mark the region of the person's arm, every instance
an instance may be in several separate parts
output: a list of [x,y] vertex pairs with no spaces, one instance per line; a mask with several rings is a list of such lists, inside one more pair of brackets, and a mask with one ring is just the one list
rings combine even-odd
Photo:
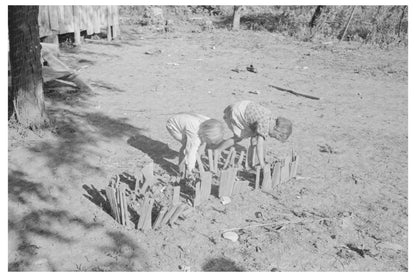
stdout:
[[265,164],[264,156],[265,142],[264,138],[260,135],[258,135],[257,138],[257,145],[256,150],[257,148],[257,154],[259,162],[261,168],[264,168]]
[[213,156],[218,158],[220,157],[220,153],[224,150],[229,148],[230,147],[234,145],[238,142],[242,140],[241,139],[236,137],[232,137],[228,139],[223,141],[218,147],[213,150]]
[[199,147],[197,154],[200,156],[205,152],[206,146],[207,145],[204,141]]
[[215,151],[220,152],[226,149],[227,149],[237,143],[242,140],[241,138],[233,137],[230,138],[225,140],[221,143],[220,144],[215,150]]

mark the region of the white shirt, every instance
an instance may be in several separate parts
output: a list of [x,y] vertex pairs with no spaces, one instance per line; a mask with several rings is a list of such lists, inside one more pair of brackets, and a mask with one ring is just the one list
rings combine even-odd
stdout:
[[194,169],[196,161],[197,153],[199,147],[201,143],[198,133],[201,123],[211,118],[207,117],[199,114],[191,113],[181,113],[175,115],[168,120],[166,126],[168,130],[175,139],[181,142],[183,146],[185,146],[184,154],[185,156],[185,163],[190,171]]

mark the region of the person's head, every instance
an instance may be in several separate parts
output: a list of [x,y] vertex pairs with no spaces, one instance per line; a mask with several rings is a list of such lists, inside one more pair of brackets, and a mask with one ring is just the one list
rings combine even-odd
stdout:
[[278,117],[275,121],[270,131],[270,136],[280,141],[280,142],[284,142],[288,139],[292,132],[292,125],[291,121],[287,119],[282,117]]
[[216,145],[220,143],[223,139],[225,130],[224,127],[223,123],[215,119],[210,119],[205,121],[200,125],[199,129],[198,134],[201,139],[201,141],[207,143],[207,145]]

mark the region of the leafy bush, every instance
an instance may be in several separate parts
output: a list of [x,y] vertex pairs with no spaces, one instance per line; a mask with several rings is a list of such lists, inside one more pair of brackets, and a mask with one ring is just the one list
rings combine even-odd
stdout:
[[[308,26],[317,6],[244,6],[240,25],[242,29],[257,31],[275,32],[301,39],[310,39],[312,33],[317,38],[340,39],[350,16],[353,6],[325,6],[318,23],[315,31]],[[343,40],[352,40],[375,44],[385,47],[394,44],[400,44],[407,45],[408,33],[408,11],[407,6],[356,6],[349,26]],[[220,6],[159,6],[167,17],[173,17],[180,21],[189,21],[195,14],[205,17],[216,17],[212,20],[217,28],[229,28],[232,24],[233,6]],[[147,6],[121,6],[120,11],[127,18],[126,23],[140,24]]]

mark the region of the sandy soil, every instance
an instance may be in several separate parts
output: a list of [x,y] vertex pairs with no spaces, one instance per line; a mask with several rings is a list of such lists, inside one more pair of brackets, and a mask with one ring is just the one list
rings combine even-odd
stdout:
[[[109,44],[85,43],[78,51],[65,51],[62,59],[74,68],[81,68],[82,76],[93,87],[93,93],[88,95],[68,89],[47,94],[47,107],[56,129],[35,134],[13,128],[9,129],[9,183],[8,190],[9,240],[9,270],[104,271],[394,271],[408,271],[408,190],[407,49],[380,50],[350,43],[332,44],[295,42],[275,34],[245,31],[236,33],[225,31],[157,34],[123,26],[123,39]],[[112,175],[135,171],[151,160],[155,163],[155,174],[162,177],[172,173],[180,145],[166,132],[165,123],[169,116],[177,112],[197,112],[221,120],[223,108],[229,104],[242,99],[253,100],[271,109],[274,113],[291,119],[295,127],[292,136],[285,145],[272,140],[269,145],[269,156],[282,156],[294,148],[300,156],[300,175],[311,179],[294,180],[281,186],[271,194],[252,190],[233,198],[229,205],[223,206],[215,195],[173,228],[166,226],[159,230],[143,232],[117,224],[105,210],[106,202],[102,191]],[[304,223],[239,230],[239,241],[233,242],[223,239],[220,232],[224,229],[282,220]],[[320,97],[319,101],[299,97],[271,88],[271,84]],[[231,71],[251,65],[257,68],[258,73]],[[330,146],[332,153],[319,151],[325,145]],[[159,54],[149,55],[144,52],[162,50]],[[261,212],[262,217],[256,218],[256,212]],[[329,219],[308,222],[323,217]],[[260,94],[248,93],[257,90]]]

